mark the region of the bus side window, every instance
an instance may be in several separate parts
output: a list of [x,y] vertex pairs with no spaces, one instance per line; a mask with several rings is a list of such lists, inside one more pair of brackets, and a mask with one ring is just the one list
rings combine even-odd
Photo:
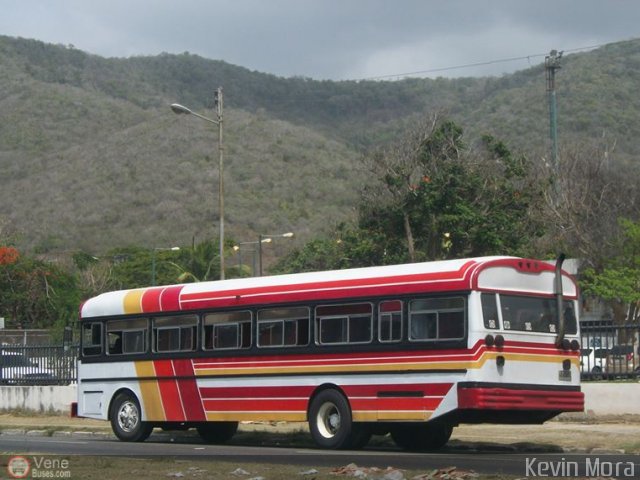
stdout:
[[257,314],[258,338],[258,347],[272,347],[283,346],[290,347],[307,345],[309,341],[309,333],[310,311],[307,307],[284,307],[259,310]]
[[372,339],[372,306],[369,302],[360,304],[332,305],[320,306],[316,307],[316,326],[318,333],[318,340],[320,344],[337,344],[370,343]]
[[430,341],[460,339],[464,338],[465,332],[465,300],[461,297],[449,297],[445,298],[436,298],[412,300],[409,304],[409,341]]
[[402,336],[402,325],[403,321],[402,306],[402,301],[384,301],[379,304],[379,315],[378,338],[380,342],[397,342],[401,340]]
[[114,355],[144,353],[147,351],[146,341],[148,328],[148,319],[119,320],[108,321],[106,325],[107,337],[107,355]]
[[498,310],[496,300],[496,294],[490,294],[482,293],[481,296],[482,311],[484,323],[485,328],[490,329],[498,329],[499,327]]
[[252,315],[251,311],[236,311],[230,312],[209,313],[205,315],[203,328],[204,340],[203,346],[205,350],[242,349],[250,348],[252,344],[251,338],[252,334],[251,325]]
[[82,352],[83,356],[96,356],[102,354],[102,324],[97,322],[93,323],[85,323],[82,327]]
[[197,315],[175,315],[177,316],[155,318],[153,322],[154,344],[154,352],[162,352],[195,351],[197,346],[197,331],[198,319]]

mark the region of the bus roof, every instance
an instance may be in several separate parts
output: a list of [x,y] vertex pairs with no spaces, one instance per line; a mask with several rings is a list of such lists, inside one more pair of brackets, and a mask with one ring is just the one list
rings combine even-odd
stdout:
[[[515,291],[529,293],[552,295],[554,286],[554,267],[547,262],[510,257],[481,257],[474,258],[374,267],[213,281],[108,292],[89,299],[81,306],[80,317],[84,318],[158,312],[167,312],[291,303],[296,302],[352,299],[376,296],[389,296],[421,293],[467,291],[478,289],[489,291]],[[573,279],[563,271],[563,289],[565,296],[575,298],[577,294],[577,288]]]

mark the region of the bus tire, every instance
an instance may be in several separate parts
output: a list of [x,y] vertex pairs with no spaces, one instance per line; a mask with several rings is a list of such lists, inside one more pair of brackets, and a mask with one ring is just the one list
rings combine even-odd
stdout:
[[314,441],[319,447],[327,449],[340,449],[349,448],[351,443],[355,440],[352,436],[352,418],[350,406],[346,398],[339,392],[332,389],[320,391],[312,401],[309,410],[309,426],[312,437]]
[[238,428],[238,422],[211,422],[202,424],[197,426],[196,429],[201,438],[207,443],[216,444],[226,443],[228,441],[234,436]]
[[426,424],[408,424],[395,426],[391,430],[391,436],[396,444],[403,449],[411,451],[428,451],[437,450],[445,446],[451,435],[453,429],[451,425],[441,422],[431,422]]
[[139,402],[135,395],[124,391],[116,396],[111,406],[110,419],[113,431],[117,438],[123,441],[137,442],[141,442],[147,439],[153,430],[153,425],[147,422],[142,421],[141,411]]

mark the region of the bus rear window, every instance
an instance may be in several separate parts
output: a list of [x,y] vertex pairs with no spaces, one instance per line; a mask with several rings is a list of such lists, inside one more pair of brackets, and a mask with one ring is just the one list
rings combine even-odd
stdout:
[[[537,297],[506,295],[501,294],[499,298],[501,307],[503,330],[509,330],[544,333],[557,333],[557,316],[556,299],[551,297]],[[577,330],[576,323],[576,318],[573,306],[573,302],[565,300],[563,304],[565,323],[565,330],[567,334],[575,334]]]

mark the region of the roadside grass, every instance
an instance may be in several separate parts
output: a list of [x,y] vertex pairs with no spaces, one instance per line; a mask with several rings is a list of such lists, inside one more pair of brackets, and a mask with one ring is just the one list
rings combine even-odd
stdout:
[[[112,479],[133,478],[137,480],[166,479],[236,479],[291,480],[295,479],[306,480],[338,480],[342,478],[384,478],[385,473],[370,472],[359,476],[340,474],[339,470],[344,470],[348,463],[339,467],[321,467],[250,462],[236,462],[193,459],[176,459],[168,457],[139,459],[104,456],[46,456],[58,462],[53,469],[42,468],[36,474],[32,471],[33,479],[37,476],[52,478],[59,478],[108,480]],[[395,470],[395,476],[386,478],[403,479],[422,478],[427,480],[429,474],[434,478],[451,478],[463,480],[513,480],[516,476],[500,475],[479,475],[472,472],[457,470],[448,465],[443,465],[441,472],[449,477],[435,476],[434,469],[414,470]],[[34,469],[38,455],[26,455]],[[4,456],[0,468],[5,472],[9,457]],[[60,467],[62,459],[67,461],[64,468]],[[384,472],[387,466],[380,466],[380,470]]]

